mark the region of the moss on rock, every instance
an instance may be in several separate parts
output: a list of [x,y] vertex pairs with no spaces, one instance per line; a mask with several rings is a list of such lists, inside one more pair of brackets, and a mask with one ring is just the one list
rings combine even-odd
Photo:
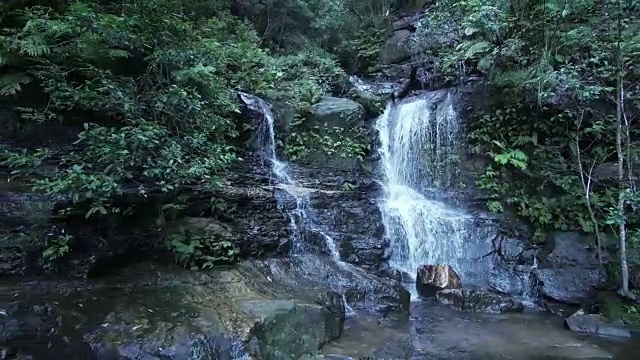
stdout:
[[305,121],[292,130],[287,139],[286,152],[291,159],[300,163],[316,166],[322,166],[339,169],[355,169],[363,157],[368,146],[365,136],[364,122],[365,110],[363,106],[357,102],[348,99],[332,97],[324,97],[322,101],[312,107],[310,114],[306,117]]

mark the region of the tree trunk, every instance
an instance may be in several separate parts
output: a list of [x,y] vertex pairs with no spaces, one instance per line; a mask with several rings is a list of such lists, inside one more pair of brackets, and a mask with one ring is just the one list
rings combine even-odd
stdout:
[[627,233],[626,228],[625,205],[625,195],[626,187],[625,170],[624,165],[625,153],[623,149],[623,145],[622,98],[622,76],[620,71],[618,78],[617,94],[616,105],[616,119],[617,123],[616,142],[618,161],[618,180],[619,184],[618,193],[618,203],[619,237],[619,245],[621,272],[622,290],[625,295],[629,292],[629,275],[627,259],[626,242]]
[[623,148],[623,98],[624,94],[623,85],[623,70],[621,45],[622,37],[622,24],[621,22],[622,12],[621,0],[618,0],[618,25],[617,52],[617,69],[616,104],[616,123],[617,127],[616,136],[616,148],[618,159],[618,201],[619,239],[619,245],[621,272],[622,290],[624,294],[629,294],[629,276],[626,247],[626,237],[625,200],[625,192],[626,188],[625,183],[624,163],[625,155]]
[[585,172],[581,156],[580,137],[581,126],[583,118],[583,114],[581,114],[577,127],[575,141],[578,169],[590,219],[593,225],[596,238],[597,253],[597,257],[600,265],[603,266],[602,251],[602,243],[599,229],[599,225],[592,206],[591,196],[592,186],[592,175],[596,163],[596,159],[594,159],[589,169],[588,175]]

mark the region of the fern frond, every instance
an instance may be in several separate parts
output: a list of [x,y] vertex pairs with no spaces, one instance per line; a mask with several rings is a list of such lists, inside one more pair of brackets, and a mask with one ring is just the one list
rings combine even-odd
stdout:
[[213,66],[197,65],[196,66],[190,67],[173,72],[172,74],[178,82],[186,82],[190,81],[203,82],[210,80],[217,69]]
[[119,49],[108,49],[106,52],[107,57],[111,59],[122,58],[127,58],[131,55],[128,51]]
[[5,65],[9,64],[10,60],[10,54],[8,50],[4,48],[0,48],[0,67]]
[[0,75],[0,96],[10,96],[16,94],[22,90],[22,85],[29,83],[31,79],[28,75],[20,73],[13,73],[7,74]]
[[25,55],[32,57],[40,57],[49,54],[51,50],[48,45],[44,37],[39,35],[33,35],[26,38],[20,42],[20,54]]
[[484,54],[488,52],[492,49],[492,44],[486,41],[466,41],[457,46],[457,50],[464,50],[463,58],[470,59],[475,57],[479,54]]

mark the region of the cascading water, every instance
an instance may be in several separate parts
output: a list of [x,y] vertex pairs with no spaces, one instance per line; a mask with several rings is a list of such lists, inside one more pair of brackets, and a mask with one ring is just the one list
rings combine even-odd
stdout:
[[[292,254],[308,253],[309,245],[305,239],[307,235],[305,228],[323,236],[325,246],[334,261],[341,267],[348,266],[340,258],[337,246],[333,238],[314,221],[314,211],[311,205],[311,190],[303,187],[297,186],[294,178],[287,163],[278,159],[276,150],[275,117],[269,104],[262,99],[252,95],[240,93],[243,100],[251,109],[265,115],[257,134],[261,160],[268,164],[273,176],[272,181],[296,200],[296,207],[289,212],[293,234]],[[354,309],[349,305],[344,294],[342,296],[347,316],[355,315]]]
[[306,229],[322,236],[324,240],[324,244],[326,249],[335,261],[342,263],[335,241],[321,226],[314,221],[314,210],[311,204],[311,189],[298,186],[296,180],[292,174],[289,165],[284,161],[278,159],[276,148],[275,117],[270,105],[262,99],[252,95],[240,93],[241,98],[251,109],[264,115],[264,119],[261,123],[258,132],[258,142],[261,160],[270,168],[273,183],[295,199],[296,205],[289,213],[293,232],[292,245],[292,254],[309,253],[310,243],[305,240],[308,234]]
[[425,264],[447,264],[453,267],[467,284],[474,283],[476,276],[472,259],[480,254],[471,254],[466,243],[470,235],[468,229],[473,218],[464,212],[451,208],[441,201],[445,189],[453,185],[457,168],[456,158],[460,155],[461,130],[451,95],[447,92],[433,92],[412,101],[388,106],[376,123],[381,143],[380,152],[384,175],[385,196],[380,205],[384,223],[391,242],[392,252],[391,265],[411,275],[415,274],[418,266]]

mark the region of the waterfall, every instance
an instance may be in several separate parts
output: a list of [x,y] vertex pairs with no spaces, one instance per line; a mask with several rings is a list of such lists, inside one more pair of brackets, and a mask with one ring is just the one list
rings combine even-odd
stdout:
[[[296,207],[288,212],[293,232],[291,253],[296,254],[310,253],[311,245],[308,239],[310,232],[318,234],[323,238],[325,247],[334,260],[342,264],[335,240],[314,220],[315,216],[311,201],[313,190],[299,186],[287,162],[278,158],[276,149],[275,116],[270,105],[264,100],[255,96],[243,93],[238,93],[244,102],[251,109],[260,113],[264,116],[257,133],[260,159],[270,170],[272,183],[287,194],[295,199]],[[283,203],[287,200],[280,196],[279,203]]]
[[462,211],[452,208],[442,201],[446,189],[454,185],[461,140],[461,128],[451,94],[441,91],[429,93],[419,98],[388,106],[376,123],[380,141],[380,150],[385,194],[380,203],[384,224],[391,243],[392,252],[391,265],[414,276],[418,266],[425,264],[447,264],[453,267],[466,283],[472,283],[477,276],[472,268],[473,260],[477,255],[465,244],[471,235],[469,230],[474,218]]

